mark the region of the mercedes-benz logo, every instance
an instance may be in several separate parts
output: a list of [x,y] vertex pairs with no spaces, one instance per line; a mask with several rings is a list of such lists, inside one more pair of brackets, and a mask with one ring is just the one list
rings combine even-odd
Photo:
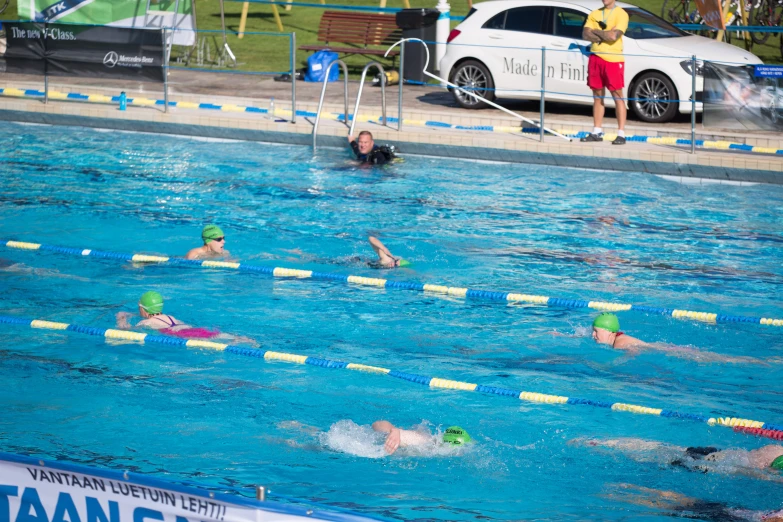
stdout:
[[103,62],[104,65],[109,68],[113,68],[119,61],[119,57],[117,53],[112,51],[105,55]]

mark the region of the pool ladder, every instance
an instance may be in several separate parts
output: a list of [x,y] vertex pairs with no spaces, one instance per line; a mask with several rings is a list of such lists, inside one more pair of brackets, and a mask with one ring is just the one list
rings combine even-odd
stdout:
[[[319,126],[321,114],[329,76],[332,67],[339,65],[343,72],[344,96],[344,121],[348,127],[349,100],[348,99],[348,75],[347,66],[343,60],[334,60],[326,69],[314,125],[313,130],[313,150],[315,153],[317,146],[317,131]],[[349,129],[349,135],[353,135],[360,105],[361,98],[368,70],[374,66],[379,70],[380,74],[382,101],[382,118],[381,122],[383,126],[387,126],[386,97],[386,72],[380,63],[374,61],[367,64],[362,71],[359,88]],[[401,99],[397,115],[401,114]]]

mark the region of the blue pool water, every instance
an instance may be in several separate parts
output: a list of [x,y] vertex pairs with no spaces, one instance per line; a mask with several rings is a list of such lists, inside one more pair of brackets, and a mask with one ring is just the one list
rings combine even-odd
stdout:
[[[7,124],[0,132],[0,238],[91,249],[181,255],[198,245],[201,226],[214,221],[226,231],[226,248],[241,262],[563,297],[602,300],[769,317],[782,317],[783,188],[772,186],[685,186],[648,175],[412,157],[383,171],[354,168],[345,151],[323,149],[315,159],[308,148],[237,142],[211,142],[164,136]],[[430,388],[378,375],[278,363],[203,350],[116,343],[80,335],[2,325],[0,449],[232,488],[263,484],[278,492],[385,517],[410,520],[656,520],[672,512],[628,502],[621,483],[660,489],[755,510],[781,509],[780,485],[716,469],[705,474],[670,465],[671,452],[624,452],[585,445],[583,440],[637,437],[678,445],[752,449],[770,442],[699,423],[578,406],[531,404],[510,398]],[[758,357],[758,364],[725,364],[648,352],[632,358],[595,344],[587,334],[594,312],[469,300],[316,281],[281,280],[239,272],[160,266],[137,267],[115,261],[20,251],[0,248],[0,314],[108,328],[118,311],[134,311],[138,296],[152,288],[164,294],[167,312],[188,323],[255,338],[266,349],[388,367],[402,371],[530,391],[660,407],[717,417],[732,416],[783,424],[783,330],[771,326],[707,324],[629,312],[620,315],[624,331],[646,340],[686,346],[723,355]],[[478,441],[464,452],[437,451],[385,457],[365,430],[377,418],[408,427],[423,424],[434,432],[457,423]],[[367,267],[367,234],[378,235],[394,253],[414,262],[413,268],[380,273]]]

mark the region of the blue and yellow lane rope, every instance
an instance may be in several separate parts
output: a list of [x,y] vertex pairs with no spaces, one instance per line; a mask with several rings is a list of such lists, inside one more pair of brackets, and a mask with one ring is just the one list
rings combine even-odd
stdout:
[[141,343],[208,349],[261,359],[268,362],[283,362],[337,369],[344,369],[384,375],[426,386],[432,389],[445,389],[476,392],[513,398],[532,403],[555,405],[583,405],[623,412],[681,419],[703,423],[712,426],[724,426],[779,440],[783,439],[783,425],[735,417],[713,417],[621,402],[611,402],[571,397],[505,388],[414,374],[377,366],[332,360],[290,353],[272,351],[201,340],[188,340],[160,335],[113,329],[108,329],[42,320],[34,320],[9,316],[0,316],[0,324],[6,325],[25,326],[35,329],[80,333],[110,339],[131,341]]
[[[430,120],[403,119],[403,125],[463,131],[476,131],[500,133],[541,133],[538,127],[521,128],[517,126],[463,125]],[[168,105],[172,107],[228,112],[267,114],[274,117],[292,118],[292,111],[276,108],[272,110],[258,107],[232,104],[201,103],[182,101],[169,101]],[[783,155],[783,149],[748,145],[726,141],[696,140],[695,146],[705,149],[756,153],[760,154]],[[52,100],[66,100],[96,103],[119,103],[120,97],[99,94],[65,93],[51,90],[48,95]],[[658,145],[681,146],[690,146],[692,140],[683,138],[639,135],[628,135],[625,139],[630,142],[647,143]],[[42,98],[46,93],[36,89],[0,88],[0,96]],[[133,97],[126,100],[127,105],[145,107],[166,105],[164,100],[139,97]],[[357,122],[381,124],[383,118],[379,115],[361,115],[356,118]],[[585,131],[574,132],[568,129],[555,129],[555,131],[571,138],[582,138],[591,133]],[[346,122],[346,115],[342,113],[325,113],[320,118]],[[310,111],[296,110],[296,116],[315,118],[317,114]],[[603,141],[611,141],[616,138],[616,134],[604,134]],[[392,123],[398,122],[398,118],[388,117],[387,122]]]
[[674,318],[694,320],[709,323],[744,323],[771,326],[783,326],[783,319],[737,315],[707,312],[590,300],[569,299],[536,295],[464,288],[408,281],[395,281],[387,279],[278,267],[267,267],[234,262],[203,260],[189,260],[182,258],[140,254],[134,254],[65,247],[9,240],[0,240],[0,244],[10,248],[32,251],[47,251],[62,254],[123,261],[168,264],[192,267],[224,269],[230,269],[282,278],[289,278],[323,280],[365,286],[432,293],[457,297],[505,302],[534,304],[573,309],[586,308],[602,311],[618,312],[629,311],[670,316]]

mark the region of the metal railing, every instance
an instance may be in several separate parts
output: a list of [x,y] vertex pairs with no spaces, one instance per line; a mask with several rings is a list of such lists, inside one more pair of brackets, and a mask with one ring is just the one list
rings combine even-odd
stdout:
[[362,93],[368,70],[372,67],[376,67],[380,74],[380,82],[382,101],[382,119],[381,124],[386,127],[387,123],[386,98],[386,72],[380,63],[374,61],[367,64],[364,68],[362,72],[350,128],[349,135],[353,136],[360,105]]
[[343,71],[344,83],[344,119],[347,126],[347,123],[349,111],[348,92],[348,73],[347,66],[343,60],[335,60],[329,64],[329,65],[326,69],[322,86],[316,118],[313,129],[313,151],[315,152],[317,145],[317,132],[320,121],[327,84],[329,81],[329,76],[330,72],[335,65],[339,65]]

